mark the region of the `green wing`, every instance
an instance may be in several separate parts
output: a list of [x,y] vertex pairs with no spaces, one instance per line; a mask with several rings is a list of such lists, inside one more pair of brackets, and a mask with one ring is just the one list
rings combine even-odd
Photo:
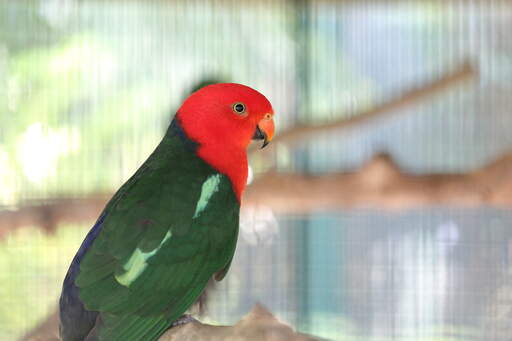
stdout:
[[166,138],[136,174],[120,189],[105,209],[102,230],[82,260],[79,274],[75,283],[80,288],[80,298],[88,310],[100,312],[102,325],[97,327],[100,340],[154,340],[161,334],[194,303],[213,274],[226,272],[234,252],[238,230],[239,205],[228,178],[216,172],[175,138]]

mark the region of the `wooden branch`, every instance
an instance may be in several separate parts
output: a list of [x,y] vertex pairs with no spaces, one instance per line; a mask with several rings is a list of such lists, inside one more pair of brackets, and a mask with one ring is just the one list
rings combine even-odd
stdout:
[[[351,208],[408,209],[425,206],[444,205],[455,207],[467,207],[488,206],[512,208],[512,151],[487,166],[468,173],[452,174],[413,175],[401,171],[387,155],[378,155],[356,172],[336,173],[315,176],[291,173],[286,174],[269,172],[257,179],[247,189],[243,198],[243,205],[267,205],[276,213],[287,214],[302,214],[313,212]],[[0,239],[16,229],[25,226],[41,226],[47,231],[52,231],[61,223],[91,223],[97,218],[110,195],[97,194],[87,198],[63,198],[51,200],[44,204],[31,204],[12,211],[0,211]]]
[[31,201],[14,210],[6,210],[0,211],[0,240],[9,233],[19,228],[29,226],[37,226],[42,228],[48,232],[54,231],[59,224],[66,223],[89,223],[94,219],[96,219],[103,208],[107,200],[111,195],[98,194],[85,198],[79,198],[69,197],[49,199],[42,201]]
[[268,173],[255,181],[244,193],[244,204],[265,205],[271,207],[276,213],[295,214],[351,208],[407,209],[424,206],[443,205],[459,207],[474,207],[487,205],[512,208],[512,152],[487,166],[472,172],[464,174],[411,175],[400,171],[387,155],[378,155],[358,171],[351,173],[338,173],[314,176],[296,174]]
[[20,339],[19,341],[60,341],[59,334],[59,319],[58,312],[56,311],[50,315],[43,321],[32,330]]
[[[265,149],[266,153],[280,143],[292,145],[301,139],[335,130],[347,129],[390,114],[395,114],[400,110],[406,107],[429,99],[434,96],[442,94],[448,90],[471,80],[476,79],[478,73],[470,63],[466,62],[454,71],[447,74],[438,79],[408,91],[399,96],[366,111],[361,112],[348,118],[342,118],[325,124],[296,126],[277,135],[269,146]],[[260,147],[253,143],[248,151],[252,153]]]
[[[294,332],[291,327],[279,321],[261,305],[256,305],[253,310],[234,326],[216,326],[204,324],[197,321],[172,328],[159,338],[159,341],[194,341],[198,340],[205,341],[311,341],[317,340],[305,335]],[[19,341],[58,341],[58,314],[55,312],[28,334]]]
[[[39,226],[50,232],[54,230],[59,223],[89,223],[97,217],[110,195],[98,194],[87,198],[60,198],[52,200],[45,200],[39,203],[25,203],[19,208],[15,210],[0,210],[0,239],[12,231],[24,226]],[[373,109],[361,113],[347,119],[342,119],[322,125],[296,127],[284,132],[276,137],[271,145],[266,150],[270,149],[278,143],[291,143],[300,138],[330,130],[346,128],[395,112],[402,108],[441,93],[446,90],[463,82],[476,78],[476,72],[469,63],[465,63],[457,70],[444,76],[437,80],[420,88],[414,89]],[[280,175],[270,173],[258,181],[256,187],[249,190],[250,195],[246,195],[245,203],[260,199],[263,196],[261,186],[269,188],[282,180],[288,184],[296,184],[302,186],[313,186],[310,191],[305,187],[300,194],[311,196],[311,191],[326,186],[324,182],[338,179],[339,175],[332,175],[319,178],[304,177],[300,175],[292,174]],[[316,201],[293,198],[288,201],[297,203],[281,211],[295,213],[317,210],[313,207],[324,207],[324,209],[340,207],[365,206],[361,204],[355,204],[354,200],[344,200],[342,196],[334,195],[332,189],[329,196]],[[351,195],[355,197],[374,199],[366,204],[372,206],[384,200],[380,199],[376,200],[367,194],[356,192]],[[282,192],[274,198],[274,202],[279,198],[285,199]],[[433,200],[418,200],[422,203],[433,203]],[[384,204],[384,207],[395,206],[395,204],[389,202]],[[289,192],[299,194],[297,189]],[[252,145],[250,150],[255,150],[256,146]],[[447,201],[441,199],[439,204]],[[350,190],[358,190],[357,186]],[[284,207],[284,205],[277,205],[276,207]],[[415,204],[404,205],[408,207]],[[351,178],[341,176],[346,179]]]
[[277,320],[273,315],[260,305],[256,305],[251,312],[247,315],[234,326],[215,326],[203,324],[199,322],[194,322],[170,329],[158,341],[194,341],[198,340],[211,341],[243,341],[247,340],[262,341],[312,341],[317,340],[305,335],[294,332],[291,327]]

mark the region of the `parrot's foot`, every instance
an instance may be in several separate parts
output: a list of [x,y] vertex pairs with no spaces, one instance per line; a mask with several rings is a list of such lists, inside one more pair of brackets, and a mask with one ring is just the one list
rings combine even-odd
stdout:
[[171,328],[174,327],[192,322],[197,320],[190,315],[189,314],[185,314],[172,323]]

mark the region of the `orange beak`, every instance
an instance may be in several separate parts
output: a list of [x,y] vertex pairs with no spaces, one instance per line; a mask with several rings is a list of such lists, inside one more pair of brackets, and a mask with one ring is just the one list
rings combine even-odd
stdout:
[[253,139],[258,140],[263,140],[263,144],[261,148],[264,148],[272,139],[274,135],[274,132],[275,128],[273,118],[271,114],[266,114],[262,120],[257,124],[256,131],[253,137]]

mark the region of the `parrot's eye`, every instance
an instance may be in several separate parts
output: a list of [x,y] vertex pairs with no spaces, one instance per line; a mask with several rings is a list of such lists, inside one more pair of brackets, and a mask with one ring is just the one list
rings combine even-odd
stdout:
[[234,104],[233,105],[233,111],[237,114],[244,114],[246,112],[246,108],[244,104],[239,102]]

